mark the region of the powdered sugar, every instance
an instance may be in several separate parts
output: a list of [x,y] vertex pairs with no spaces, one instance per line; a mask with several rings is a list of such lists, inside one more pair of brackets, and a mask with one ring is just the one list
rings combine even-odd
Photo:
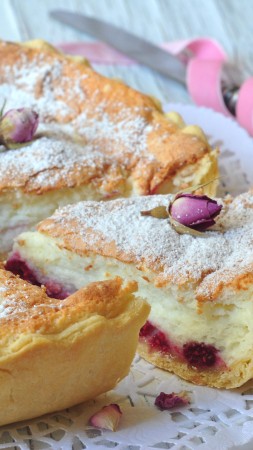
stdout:
[[4,301],[0,304],[0,320],[8,317],[22,313],[27,311],[27,306],[24,302],[20,302],[16,301],[13,299],[12,301],[8,300]]
[[[53,118],[59,114],[62,116],[69,114],[71,110],[64,100],[64,93],[61,87],[65,82],[66,79],[61,81],[57,87],[52,89],[53,84],[61,78],[62,64],[57,60],[51,64],[46,61],[46,57],[42,54],[33,61],[28,61],[23,53],[21,57],[22,62],[21,66],[5,66],[4,71],[4,79],[8,81],[0,85],[0,99],[6,100],[6,108],[28,107],[32,107],[39,113],[42,120]],[[75,82],[74,90],[77,91],[78,87],[77,82]],[[84,96],[83,92],[79,87],[79,95]],[[62,99],[58,98],[62,95]]]
[[79,131],[80,135],[84,137],[89,142],[99,142],[102,136],[106,143],[105,153],[116,156],[123,161],[122,155],[117,155],[122,152],[127,159],[124,164],[129,165],[129,157],[134,158],[145,156],[147,159],[154,160],[153,156],[147,152],[147,147],[146,142],[147,136],[152,129],[141,116],[133,117],[131,109],[125,108],[124,105],[119,103],[117,106],[121,108],[114,122],[105,111],[104,113],[105,106],[103,103],[98,107],[96,109],[96,116],[91,118],[89,116],[86,112],[81,113],[73,124]]
[[[15,292],[13,290],[13,286],[11,282],[9,285],[9,280],[5,279],[2,283],[0,287],[0,320],[4,319],[17,314],[27,312],[27,304],[20,296],[20,290],[22,291],[21,283],[19,283],[19,291]],[[24,290],[22,293],[22,297],[26,296],[28,299],[28,297]]]
[[59,139],[52,137],[41,137],[26,147],[19,149],[18,154],[16,150],[12,150],[2,153],[0,160],[0,173],[3,173],[6,180],[4,186],[13,185],[15,181],[18,172],[19,177],[16,183],[21,185],[26,184],[28,180],[32,180],[33,189],[39,189],[44,186],[53,186],[61,181],[63,185],[68,185],[67,174],[75,169],[77,174],[81,164],[86,170],[86,177],[91,177],[99,172],[99,168],[103,168],[106,163],[106,158],[102,158],[100,153],[93,150],[90,145],[82,146],[64,139]]
[[[59,182],[66,186],[84,182],[106,171],[108,167],[118,165],[120,171],[136,165],[140,157],[144,157],[147,161],[155,158],[147,152],[147,137],[152,128],[136,110],[134,116],[132,109],[126,108],[122,103],[114,104],[118,111],[112,118],[106,111],[107,103],[102,101],[98,102],[97,97],[102,93],[95,89],[87,101],[85,92],[81,83],[89,77],[88,73],[83,72],[70,78],[64,75],[64,61],[56,58],[48,62],[48,55],[42,52],[30,61],[23,53],[19,62],[15,65],[5,65],[1,76],[2,80],[0,87],[0,105],[7,101],[5,109],[24,107],[31,107],[40,114],[40,124],[35,142],[28,146],[18,150],[6,152],[2,151],[0,155],[0,173],[5,175],[2,181],[2,188],[14,186],[23,187],[29,182],[31,186],[30,190],[35,189],[52,188]],[[66,174],[77,171],[75,182],[73,175],[69,181]],[[77,106],[76,98],[83,107]]]
[[96,253],[105,252],[105,256],[112,256],[128,262],[134,261],[137,266],[150,269],[157,273],[157,281],[163,282],[172,281],[178,283],[201,281],[201,287],[199,293],[204,296],[211,296],[217,286],[221,283],[229,282],[238,274],[252,271],[253,255],[253,193],[248,193],[240,196],[225,208],[217,224],[218,231],[206,231],[201,238],[188,235],[180,235],[173,229],[168,220],[155,218],[141,215],[141,211],[161,205],[167,206],[170,196],[158,196],[116,200],[109,203],[83,202],[60,209],[53,216],[54,221],[43,229],[53,232],[56,222],[62,229],[66,229],[79,236],[87,249]]
[[50,299],[45,295],[44,291],[37,287],[33,286],[17,277],[11,275],[3,270],[0,270],[0,321],[3,319],[11,319],[22,314],[27,314],[31,317],[34,315],[42,314],[45,309],[53,309],[57,311],[63,307],[63,303]]

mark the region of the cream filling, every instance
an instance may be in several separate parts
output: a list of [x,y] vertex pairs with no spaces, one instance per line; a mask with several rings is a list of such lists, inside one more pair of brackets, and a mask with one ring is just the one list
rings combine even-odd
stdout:
[[89,185],[72,188],[66,188],[58,190],[50,191],[41,195],[30,194],[26,194],[19,190],[9,192],[0,196],[0,209],[1,213],[0,232],[0,252],[5,252],[11,249],[13,242],[13,238],[17,236],[21,231],[30,229],[41,220],[51,215],[59,207],[85,200],[93,200],[98,201],[105,197],[106,193],[94,189]]
[[[51,191],[38,195],[32,193],[26,194],[21,190],[11,190],[0,195],[0,209],[1,213],[0,232],[0,254],[9,251],[12,245],[14,239],[20,232],[31,229],[40,221],[53,214],[56,208],[81,201],[90,200],[96,201],[109,199],[108,194],[101,189],[95,189],[91,184],[72,188],[66,188]],[[204,183],[210,179],[214,179],[218,176],[217,157],[217,151],[215,150],[204,156],[197,164],[190,165],[178,171],[172,179],[165,181],[161,185],[157,191],[157,193],[177,192],[180,188],[186,185],[195,185]],[[140,195],[138,184],[131,175],[122,187],[122,191],[113,197],[128,197]],[[206,186],[205,191],[207,195],[214,195],[216,191],[217,183],[215,182]]]
[[66,288],[71,287],[77,289],[90,282],[111,278],[117,275],[126,280],[137,280],[139,287],[139,295],[147,300],[151,306],[151,311],[149,319],[152,323],[167,334],[174,344],[181,346],[190,341],[196,341],[214,345],[218,349],[226,364],[230,365],[237,362],[250,360],[252,356],[253,332],[253,304],[252,300],[253,294],[253,287],[249,286],[247,291],[242,290],[235,292],[228,289],[223,291],[222,297],[214,302],[208,302],[204,305],[202,314],[197,313],[197,304],[192,286],[187,290],[171,284],[161,288],[156,287],[153,282],[154,275],[150,272],[143,272],[139,270],[132,264],[126,264],[112,258],[108,258],[93,254],[82,257],[72,252],[59,248],[56,240],[37,232],[28,232],[20,235],[14,246],[14,252],[18,251],[22,258],[27,261],[39,276],[41,282],[51,279],[61,284]]

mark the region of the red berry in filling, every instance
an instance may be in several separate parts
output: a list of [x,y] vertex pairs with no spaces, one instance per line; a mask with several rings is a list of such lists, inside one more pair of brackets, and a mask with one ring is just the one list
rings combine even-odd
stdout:
[[169,352],[170,348],[170,346],[168,341],[164,333],[160,331],[158,331],[151,338],[150,337],[149,344],[153,349],[161,351],[163,353],[165,353]]
[[190,365],[200,368],[210,367],[216,364],[217,357],[217,350],[214,346],[203,343],[194,342],[190,342],[183,346],[183,354]]
[[5,267],[5,269],[12,272],[13,274],[18,275],[23,279],[30,282],[32,284],[40,286],[40,284],[32,271],[26,263],[25,261],[21,260],[19,256],[14,256],[14,255],[6,262]]
[[153,335],[155,333],[156,329],[151,323],[152,322],[147,321],[141,329],[139,335],[141,337],[147,337]]
[[163,332],[158,330],[157,328],[148,321],[147,321],[143,327],[141,329],[139,334],[140,338],[145,338],[149,345],[153,350],[161,351],[163,353],[168,353],[170,349],[170,345],[168,340]]
[[49,281],[45,283],[46,288],[46,292],[48,296],[53,298],[61,300],[66,298],[69,294],[63,289],[61,285],[53,281]]
[[[11,271],[14,275],[19,275],[22,279],[27,281],[34,285],[41,286],[41,284],[38,280],[35,273],[33,271],[27,264],[24,260],[21,259],[20,255],[17,253],[12,255],[12,257],[7,261],[5,265],[5,269]],[[48,296],[57,299],[64,299],[70,294],[63,289],[61,285],[53,281],[47,281],[46,284],[46,292]]]

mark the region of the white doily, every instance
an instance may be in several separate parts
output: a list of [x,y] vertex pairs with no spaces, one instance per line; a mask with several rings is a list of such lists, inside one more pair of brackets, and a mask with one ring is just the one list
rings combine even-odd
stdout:
[[[114,448],[121,450],[167,449],[180,450],[225,450],[240,447],[253,439],[253,380],[239,389],[227,391],[195,386],[157,368],[136,357],[129,375],[112,391],[92,401],[61,412],[48,415],[29,421],[0,428],[0,449],[23,450],[42,450],[46,449],[59,450],[103,449]],[[197,123],[205,129],[212,144],[218,143],[221,149],[220,166],[222,177],[221,195],[229,191],[233,195],[247,190],[250,184],[253,185],[253,141],[235,122],[207,109],[181,105],[167,105],[166,110],[177,110],[185,119],[187,123]],[[123,413],[118,431],[113,432],[96,429],[88,425],[88,418],[103,406],[112,403],[118,403]],[[162,391],[167,393],[178,392],[185,390],[190,394],[191,403],[187,406],[168,411],[160,411],[154,405],[155,397]]]
[[[230,448],[234,445],[241,445],[249,441],[253,435],[253,383],[246,384],[243,388],[227,391],[195,386],[157,368],[136,357],[133,367],[129,375],[118,385],[116,389],[92,401],[61,412],[52,414],[23,423],[2,428],[0,449],[40,450],[45,449],[63,450],[100,449],[114,448],[118,450],[161,449],[186,450],[190,449],[207,450],[225,450]],[[118,431],[114,432],[97,429],[87,425],[89,417],[103,406],[110,403],[118,403],[123,413]],[[188,407],[176,408],[172,411],[160,411],[154,405],[155,396],[161,392],[178,392],[184,389],[190,394],[191,402]]]

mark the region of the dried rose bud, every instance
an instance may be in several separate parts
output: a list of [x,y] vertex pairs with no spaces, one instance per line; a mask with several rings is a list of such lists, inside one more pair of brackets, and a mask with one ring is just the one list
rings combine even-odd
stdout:
[[104,407],[99,411],[92,416],[89,420],[89,424],[95,427],[106,429],[113,431],[116,431],[117,428],[121,417],[122,413],[118,405],[116,404],[111,404]]
[[182,406],[184,406],[190,403],[190,400],[188,395],[185,391],[181,391],[183,392],[177,393],[173,392],[169,394],[162,392],[157,396],[155,400],[155,404],[159,409],[164,410],[169,410],[175,407]]
[[171,203],[169,207],[169,215],[171,219],[180,224],[184,226],[200,232],[204,231],[211,226],[215,224],[214,218],[219,214],[222,208],[222,205],[220,205],[214,200],[210,198],[205,195],[197,195],[185,193],[177,195]]
[[33,138],[39,123],[39,117],[37,113],[30,108],[22,108],[18,109],[12,109],[8,111],[1,117],[0,122],[0,142],[7,147],[10,147],[16,144],[20,144],[30,142]]

